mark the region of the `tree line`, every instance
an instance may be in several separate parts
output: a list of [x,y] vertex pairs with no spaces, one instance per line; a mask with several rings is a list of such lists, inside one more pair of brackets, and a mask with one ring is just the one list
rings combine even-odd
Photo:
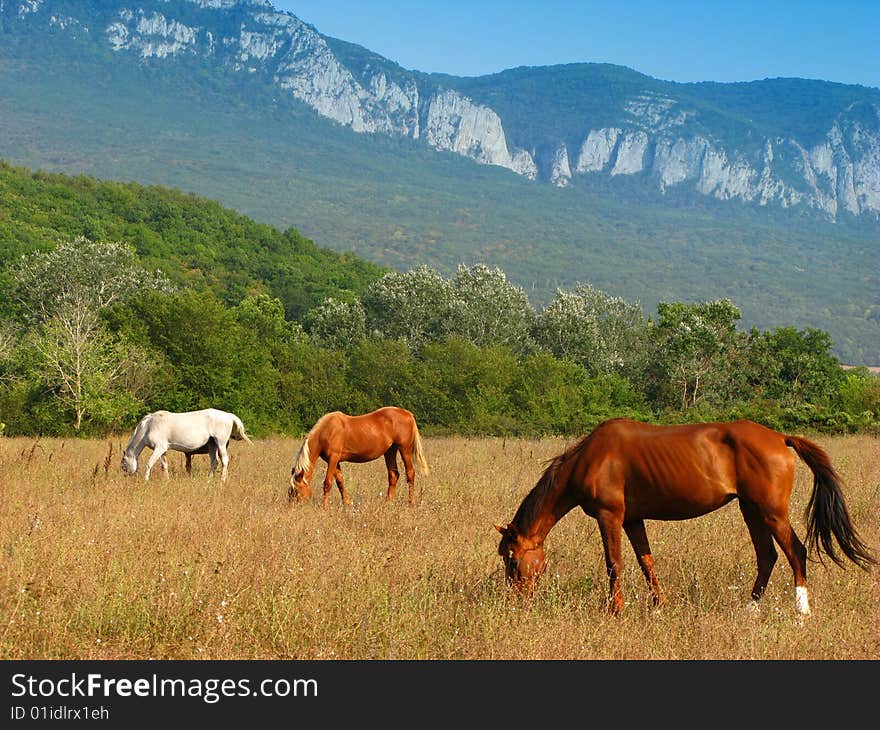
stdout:
[[606,418],[625,416],[662,423],[750,418],[782,431],[880,432],[880,379],[864,368],[844,369],[833,354],[830,336],[818,329],[741,330],[739,309],[728,299],[690,303],[661,301],[654,316],[645,316],[638,302],[628,302],[584,283],[558,293],[540,310],[497,267],[460,265],[450,278],[426,266],[377,277],[357,295],[347,289],[294,317],[280,299],[264,291],[245,292],[234,302],[211,287],[190,286],[144,266],[132,244],[75,237],[49,250],[29,253],[7,264],[0,278],[4,305],[0,310],[0,419],[6,434],[101,435],[129,429],[144,413],[162,408],[181,411],[213,406],[238,413],[254,434],[301,434],[328,410],[359,413],[392,403],[412,410],[428,433],[536,435],[584,433]]

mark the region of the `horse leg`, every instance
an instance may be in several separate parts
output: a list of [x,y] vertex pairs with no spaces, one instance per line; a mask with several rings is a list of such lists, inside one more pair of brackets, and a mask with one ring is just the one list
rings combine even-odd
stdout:
[[409,491],[409,504],[415,504],[415,471],[412,460],[412,446],[400,448],[401,456],[403,460]]
[[218,463],[218,451],[216,442],[211,439],[208,443],[208,451],[210,462],[210,467],[209,476],[212,477],[215,475]]
[[771,531],[765,523],[757,506],[751,502],[739,499],[739,507],[749,532],[755,550],[757,565],[757,576],[751,593],[751,597],[757,607],[764,593],[778,555],[774,545]]
[[621,516],[609,510],[600,510],[596,517],[602,539],[607,572],[609,577],[609,609],[612,614],[619,615],[623,608],[623,601],[620,580],[622,569],[621,544],[621,537],[623,521]]
[[632,546],[641,569],[651,591],[654,606],[659,606],[663,601],[664,597],[654,570],[654,560],[650,548],[643,519],[632,522],[624,522],[623,527]]
[[338,468],[339,461],[338,457],[331,457],[328,462],[328,465],[324,481],[323,490],[322,507],[324,508],[328,507],[329,497],[336,472]]
[[794,531],[786,513],[765,513],[764,520],[767,526],[788,560],[794,576],[796,612],[802,617],[810,616],[810,611],[806,579],[806,564],[807,550]]
[[388,489],[386,497],[386,503],[392,502],[399,476],[399,471],[397,463],[397,457],[398,447],[393,444],[384,455],[388,477]]
[[170,478],[168,465],[167,458],[167,453],[162,455],[160,462],[163,473],[166,479]]
[[166,451],[167,451],[167,447],[158,447],[157,445],[154,449],[146,465],[144,476],[144,481],[148,481],[150,477],[151,471],[155,464],[163,458]]
[[340,467],[337,466],[334,476],[336,484],[341,496],[344,505],[350,505],[351,502],[345,490],[342,472]]
[[227,480],[229,459],[228,453],[225,444],[217,443],[216,448],[221,464],[221,482],[225,482]]
[[186,452],[185,457],[185,467],[187,475],[191,475],[192,465],[192,454]]

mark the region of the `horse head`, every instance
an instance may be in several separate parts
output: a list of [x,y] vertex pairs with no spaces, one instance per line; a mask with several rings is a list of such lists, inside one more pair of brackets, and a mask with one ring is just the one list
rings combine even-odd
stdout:
[[123,472],[127,474],[136,474],[138,470],[138,462],[136,457],[124,452],[122,456],[120,465]]
[[289,501],[295,500],[303,501],[307,501],[311,499],[311,489],[308,481],[306,477],[305,471],[295,468],[291,472],[289,483],[288,495]]
[[540,577],[546,569],[546,560],[543,543],[528,539],[521,535],[511,523],[504,527],[495,524],[496,529],[502,536],[498,548],[498,552],[502,559],[504,566],[506,579],[509,585],[519,592],[527,594],[533,592]]

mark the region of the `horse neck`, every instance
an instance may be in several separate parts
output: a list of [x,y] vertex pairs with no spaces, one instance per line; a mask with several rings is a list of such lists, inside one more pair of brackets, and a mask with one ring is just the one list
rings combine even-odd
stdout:
[[124,451],[125,455],[133,457],[137,459],[142,450],[146,447],[148,440],[148,432],[152,419],[155,414],[150,414],[141,419],[136,427],[134,432]]
[[[315,429],[311,430],[304,440],[297,455],[297,465],[300,466],[300,459],[303,458],[303,462],[301,465],[303,469],[303,476],[306,481],[310,480],[315,464],[319,456],[319,451],[315,434]],[[307,452],[307,458],[304,458],[303,452],[304,448]]]
[[142,424],[139,424],[133,435],[127,445],[124,451],[124,454],[129,457],[138,458],[146,443],[146,429],[142,427]]
[[549,532],[561,518],[578,504],[566,488],[569,469],[565,469],[565,454],[555,460],[546,470],[535,486],[524,499],[514,517],[512,524],[521,536],[540,544]]

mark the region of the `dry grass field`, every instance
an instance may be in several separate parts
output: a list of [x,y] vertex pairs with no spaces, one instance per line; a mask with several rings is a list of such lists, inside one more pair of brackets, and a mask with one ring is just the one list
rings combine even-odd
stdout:
[[[229,480],[209,479],[207,456],[196,456],[192,476],[185,475],[182,454],[170,453],[172,477],[166,481],[158,471],[149,482],[122,475],[118,462],[127,434],[111,440],[79,440],[0,438],[0,659],[880,659],[880,572],[809,563],[808,578],[813,615],[802,626],[796,621],[791,571],[781,554],[759,614],[745,610],[755,573],[753,548],[735,503],[690,522],[646,523],[667,603],[655,612],[630,548],[626,546],[624,584],[626,607],[620,618],[605,612],[607,584],[596,522],[579,511],[570,512],[547,538],[549,567],[532,601],[512,597],[504,584],[493,523],[507,522],[539,476],[545,460],[567,445],[564,439],[529,440],[425,438],[431,475],[417,477],[419,504],[408,506],[404,479],[392,504],[385,505],[384,462],[343,466],[353,506],[344,509],[335,488],[328,510],[320,509],[320,487],[309,504],[287,504],[286,482],[298,440],[274,439],[232,443]],[[841,474],[851,515],[865,542],[880,550],[880,442],[870,437],[818,438]],[[799,461],[791,513],[796,531],[804,538],[802,518],[813,480],[808,468]]]

